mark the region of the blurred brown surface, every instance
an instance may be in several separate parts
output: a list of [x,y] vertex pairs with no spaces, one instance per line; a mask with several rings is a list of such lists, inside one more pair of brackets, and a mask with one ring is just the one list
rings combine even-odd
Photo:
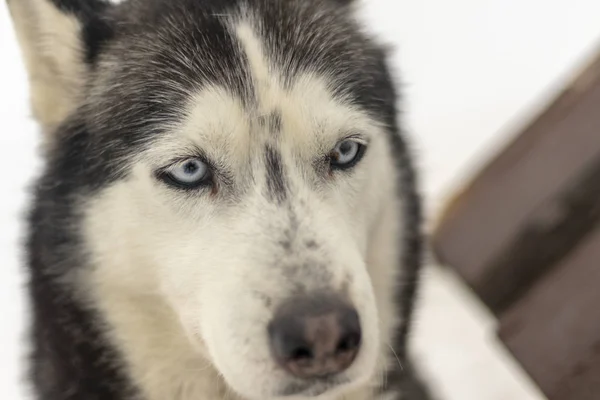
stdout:
[[441,263],[454,268],[499,320],[501,339],[550,400],[600,400],[600,58],[597,59],[560,96],[485,167],[475,177],[459,194],[445,211],[433,235],[434,252]]
[[541,115],[477,175],[446,212],[433,237],[434,250],[442,263],[455,267],[465,280],[495,313],[500,313],[514,301],[540,276],[552,265],[559,261],[577,241],[590,231],[597,219],[596,211],[586,209],[600,193],[600,182],[588,178],[600,169],[600,60],[595,63],[578,79]]
[[499,334],[502,340],[534,379],[544,390],[550,400],[600,400],[600,229],[598,229],[568,257],[535,285],[523,298],[500,317],[500,327]]

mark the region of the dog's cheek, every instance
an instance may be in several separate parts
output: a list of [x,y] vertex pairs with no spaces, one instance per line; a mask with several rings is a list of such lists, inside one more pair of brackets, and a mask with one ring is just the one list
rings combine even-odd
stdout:
[[202,244],[204,237],[192,234],[184,229],[173,229],[170,234],[164,236],[160,248],[156,250],[156,262],[158,270],[158,278],[160,290],[163,295],[187,325],[197,325],[202,311],[202,295],[205,288],[217,283],[212,278],[211,268],[219,268],[209,255],[202,251]]

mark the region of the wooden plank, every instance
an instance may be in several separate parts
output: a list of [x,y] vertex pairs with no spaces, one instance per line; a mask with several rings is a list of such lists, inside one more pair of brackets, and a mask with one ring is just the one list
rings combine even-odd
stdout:
[[[600,153],[600,59],[594,63],[540,116],[530,125],[474,179],[445,212],[433,236],[434,251],[441,263],[454,267],[492,311],[498,314],[519,298],[529,286],[568,253],[570,247],[589,232],[590,226],[586,226],[584,208],[569,203],[575,198],[583,205],[585,171],[595,170]],[[551,249],[538,244],[547,240],[563,247]],[[572,223],[572,212],[577,212],[578,223]],[[590,191],[595,193],[598,184]]]
[[600,229],[598,229],[566,259],[541,280],[518,302],[500,316],[500,324],[499,335],[505,344],[550,400],[600,400]]
[[592,352],[587,360],[582,361],[573,371],[572,375],[564,382],[562,387],[557,389],[551,400],[598,400],[600,396],[600,365],[600,346],[592,347]]
[[[546,271],[569,254],[573,248],[600,224],[600,162],[600,156],[591,165],[564,188],[563,192],[541,204],[531,219],[516,233],[507,246],[505,251],[490,262],[488,275],[478,283],[478,291],[484,294],[490,308],[498,314],[525,293],[532,283]],[[548,216],[540,216],[546,212]]]

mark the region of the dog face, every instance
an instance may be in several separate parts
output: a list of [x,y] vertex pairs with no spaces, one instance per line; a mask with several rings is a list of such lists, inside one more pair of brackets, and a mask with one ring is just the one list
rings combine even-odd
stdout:
[[[319,296],[336,297],[357,311],[360,321],[360,349],[351,367],[335,378],[334,383],[363,382],[372,376],[380,345],[379,326],[374,294],[367,267],[368,235],[376,228],[378,204],[383,203],[379,190],[391,173],[376,161],[386,156],[381,131],[376,122],[352,107],[333,100],[320,81],[307,77],[299,86],[268,98],[275,101],[263,112],[256,114],[245,109],[236,98],[218,88],[206,88],[190,101],[188,117],[141,153],[131,169],[128,179],[111,187],[90,208],[90,246],[100,246],[96,254],[115,257],[109,264],[122,266],[118,277],[107,277],[101,269],[98,279],[120,282],[144,275],[147,282],[134,281],[123,290],[139,292],[157,291],[179,316],[183,328],[196,349],[207,354],[234,389],[248,397],[281,396],[294,391],[310,393],[324,386],[314,385],[310,379],[289,379],[289,372],[274,359],[268,329],[278,311],[286,302]],[[146,262],[122,262],[121,257],[132,257]]]
[[[91,15],[58,8],[44,0],[29,0],[29,6],[46,12],[43,28],[69,38],[67,63],[44,54],[59,66],[58,111],[48,111],[48,92],[33,86],[36,113],[46,130],[58,132],[49,141],[50,166],[63,162],[66,157],[80,157],[85,164],[64,169],[62,178],[87,189],[79,194],[82,240],[91,265],[76,274],[89,290],[87,297],[106,319],[109,336],[121,350],[135,380],[151,399],[169,385],[166,379],[149,378],[150,364],[173,369],[193,386],[195,368],[172,367],[178,364],[207,362],[239,396],[250,399],[332,397],[370,383],[385,361],[384,353],[396,321],[389,311],[399,254],[396,174],[389,148],[390,134],[395,132],[393,93],[380,50],[357,29],[344,3],[314,1],[198,2],[189,0],[124,3],[118,6],[98,5]],[[174,354],[159,357],[153,348],[172,342]],[[31,52],[28,65],[31,72],[41,68]],[[78,156],[73,155],[73,142],[81,143]],[[20,36],[26,43],[28,30],[24,27]]]

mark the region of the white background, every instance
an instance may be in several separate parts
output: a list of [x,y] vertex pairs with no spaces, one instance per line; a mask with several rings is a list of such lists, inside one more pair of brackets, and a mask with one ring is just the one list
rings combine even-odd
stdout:
[[[400,73],[404,88],[404,120],[418,155],[429,211],[433,212],[461,179],[510,137],[527,118],[546,103],[587,59],[600,38],[600,0],[365,0],[368,25],[397,48],[393,61]],[[22,218],[26,201],[26,187],[37,170],[36,148],[38,141],[37,127],[30,117],[26,79],[6,7],[4,0],[0,4],[0,205],[0,399],[24,400],[23,386],[20,382],[25,339],[23,330],[26,320],[22,292],[21,258]],[[533,400],[541,397],[497,343],[493,335],[493,321],[451,275],[432,269],[428,273],[416,335],[417,352],[443,400]]]

